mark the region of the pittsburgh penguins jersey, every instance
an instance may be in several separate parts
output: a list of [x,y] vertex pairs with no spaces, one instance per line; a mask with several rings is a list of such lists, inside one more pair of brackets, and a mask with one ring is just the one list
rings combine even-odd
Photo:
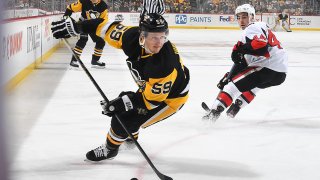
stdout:
[[69,5],[68,5],[66,10],[64,16],[72,16],[70,15],[74,12],[81,12],[81,15],[83,19],[89,19],[87,20],[99,18],[105,19],[108,19],[108,7],[106,3],[102,0],[98,0],[98,3],[92,3],[91,0],[77,0],[76,2]]
[[96,34],[104,39],[109,45],[119,49],[122,49],[128,57],[127,64],[135,81],[139,87],[139,89],[136,93],[133,99],[133,103],[141,107],[142,106],[150,110],[155,108],[163,102],[169,104],[170,100],[184,97],[188,95],[189,87],[189,70],[184,66],[177,49],[175,45],[169,41],[165,42],[159,53],[155,54],[147,54],[144,49],[139,45],[139,35],[140,37],[139,27],[127,27],[117,22],[113,22],[113,23],[96,19],[98,20],[84,21],[82,26],[85,33],[92,33],[92,29],[96,29]]
[[[252,50],[252,53],[243,53],[248,66],[252,66],[265,67],[273,70],[279,72],[287,72],[288,63],[287,54],[281,44],[276,37],[276,36],[270,29],[266,23],[262,22],[255,22],[247,26],[242,35],[241,40],[242,44],[249,44]],[[259,49],[265,49],[262,55],[258,53]]]

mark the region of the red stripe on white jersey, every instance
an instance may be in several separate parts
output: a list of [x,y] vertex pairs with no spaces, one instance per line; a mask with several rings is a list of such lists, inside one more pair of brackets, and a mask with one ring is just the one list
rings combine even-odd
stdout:
[[267,46],[267,41],[263,39],[259,39],[257,38],[252,40],[251,45],[254,50],[262,48],[266,46]]
[[[260,38],[256,37],[258,36],[256,34],[251,42],[251,45],[254,50],[260,49],[265,47],[266,45],[267,47],[268,41],[261,33]],[[262,56],[265,56],[267,58],[271,57],[270,56],[269,52],[267,52]]]

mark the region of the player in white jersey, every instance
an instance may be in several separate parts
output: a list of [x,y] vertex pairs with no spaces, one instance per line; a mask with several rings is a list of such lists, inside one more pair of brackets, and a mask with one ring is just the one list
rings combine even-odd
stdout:
[[221,90],[214,102],[211,109],[208,109],[206,114],[202,119],[207,119],[216,120],[225,109],[229,107],[227,111],[228,116],[233,117],[237,114],[239,110],[251,102],[254,98],[257,92],[261,89],[279,85],[285,81],[288,63],[286,52],[266,23],[262,22],[254,22],[255,16],[255,10],[250,4],[244,4],[237,7],[235,13],[239,25],[243,32],[241,39],[234,47],[231,56],[234,63],[233,68],[222,78],[218,84],[218,86]]

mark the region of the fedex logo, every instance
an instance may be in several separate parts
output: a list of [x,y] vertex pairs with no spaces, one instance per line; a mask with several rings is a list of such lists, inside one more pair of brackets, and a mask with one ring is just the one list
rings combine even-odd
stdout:
[[219,21],[222,22],[234,22],[235,20],[234,16],[220,16]]
[[186,24],[187,22],[187,15],[176,15],[175,18],[175,23],[178,24]]

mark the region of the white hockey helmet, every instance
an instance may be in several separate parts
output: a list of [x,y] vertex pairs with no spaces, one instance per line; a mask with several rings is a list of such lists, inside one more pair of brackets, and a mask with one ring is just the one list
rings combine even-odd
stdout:
[[238,6],[235,11],[235,16],[238,16],[236,15],[243,12],[248,13],[248,16],[252,16],[249,18],[254,20],[255,16],[255,10],[253,6],[249,4],[245,4]]

